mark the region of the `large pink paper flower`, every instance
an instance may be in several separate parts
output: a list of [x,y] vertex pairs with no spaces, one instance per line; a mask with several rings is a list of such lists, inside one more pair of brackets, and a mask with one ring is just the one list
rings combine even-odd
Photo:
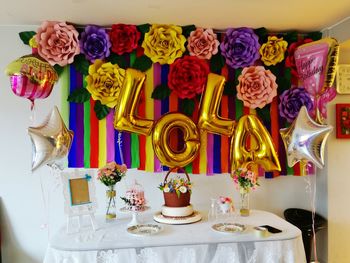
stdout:
[[52,65],[59,64],[57,65],[64,66],[73,63],[74,56],[80,53],[80,50],[78,38],[78,33],[72,25],[68,25],[64,22],[50,21],[46,21],[41,24],[38,30],[36,36],[36,40],[38,44],[38,51],[39,55],[49,62]]
[[237,88],[237,98],[243,101],[244,106],[254,109],[258,107],[263,108],[267,104],[271,103],[273,99],[277,94],[277,88],[276,77],[272,74],[270,70],[265,70],[264,66],[249,66],[251,67],[244,68],[241,75],[238,77],[239,83],[236,88]]
[[214,33],[212,29],[208,29],[198,28],[196,30],[191,32],[189,37],[188,38],[188,43],[187,47],[191,56],[197,56],[198,58],[205,59],[211,59],[212,55],[213,55],[217,54],[218,50],[219,42],[217,39],[217,35]]

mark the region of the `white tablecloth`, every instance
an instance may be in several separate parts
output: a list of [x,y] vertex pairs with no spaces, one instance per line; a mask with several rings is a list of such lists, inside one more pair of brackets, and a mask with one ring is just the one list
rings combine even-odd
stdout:
[[[64,227],[51,240],[45,256],[44,263],[120,263],[133,262],[166,263],[170,262],[187,263],[207,262],[214,263],[233,263],[237,262],[244,263],[302,263],[306,262],[300,230],[274,214],[254,209],[249,217],[235,217],[235,222],[247,225],[247,230],[242,233],[232,234],[220,233],[211,229],[213,222],[208,222],[205,218],[199,222],[187,225],[163,225],[163,231],[153,236],[140,237],[129,234],[126,230],[130,218],[121,218],[112,223],[100,223],[100,229],[95,232],[87,229],[75,234],[66,234]],[[264,238],[259,237],[254,233],[253,226],[269,225],[282,230],[282,233],[274,234]],[[153,212],[144,212],[144,223],[155,223],[152,219]]]

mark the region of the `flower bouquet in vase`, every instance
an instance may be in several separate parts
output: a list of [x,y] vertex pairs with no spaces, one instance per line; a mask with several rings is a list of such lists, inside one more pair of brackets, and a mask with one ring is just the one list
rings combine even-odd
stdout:
[[255,190],[256,186],[259,186],[255,173],[245,168],[240,168],[232,172],[231,176],[240,192],[240,212],[241,216],[249,216],[250,212],[249,203],[249,195],[250,189],[251,189]]
[[115,219],[116,217],[116,194],[115,187],[116,183],[120,181],[125,175],[127,170],[127,168],[125,164],[119,165],[114,162],[109,162],[111,163],[108,163],[103,167],[98,170],[98,172],[97,179],[101,181],[101,182],[109,188],[106,191],[107,202],[106,207],[106,219]]

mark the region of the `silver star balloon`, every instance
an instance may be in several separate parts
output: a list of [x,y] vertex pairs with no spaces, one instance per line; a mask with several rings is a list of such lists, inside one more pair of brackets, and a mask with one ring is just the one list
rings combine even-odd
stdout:
[[300,111],[297,117],[289,128],[280,129],[280,133],[283,140],[286,151],[287,156],[288,166],[292,167],[299,161],[305,162],[309,161],[315,164],[319,168],[324,168],[324,154],[326,142],[329,135],[333,128],[332,126],[328,125],[322,125],[314,121],[309,115],[306,107],[304,105]]
[[28,133],[31,139],[33,147],[32,162],[32,171],[34,171],[38,168],[46,164],[50,166],[56,165],[61,168],[58,162],[63,159],[68,155],[73,139],[73,132],[67,129],[57,107],[55,106],[43,124],[37,127],[28,127]]

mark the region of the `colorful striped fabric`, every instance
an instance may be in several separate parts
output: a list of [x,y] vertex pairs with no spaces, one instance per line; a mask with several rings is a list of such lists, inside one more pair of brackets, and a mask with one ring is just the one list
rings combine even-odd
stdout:
[[[116,131],[113,126],[113,119],[114,111],[112,110],[106,118],[102,120],[97,119],[94,112],[94,103],[92,99],[82,104],[70,103],[63,101],[62,106],[63,118],[68,122],[69,128],[75,133],[68,159],[68,167],[82,167],[97,168],[103,166],[107,162],[115,160],[118,164],[124,163],[130,168],[135,168],[151,172],[159,172],[168,170],[168,167],[163,166],[155,155],[152,146],[152,136],[146,136]],[[203,132],[201,136],[201,144],[198,157],[185,169],[189,173],[210,175],[230,172],[230,137],[211,134]],[[158,120],[161,116],[168,112],[181,112],[181,106],[182,100],[172,94],[167,98],[161,101],[151,99],[152,90],[159,84],[166,84],[170,65],[153,64],[152,68],[146,72],[147,77],[139,106],[139,115],[148,119]],[[282,172],[264,172],[263,168],[258,170],[259,175],[271,178],[281,175],[300,175],[305,173],[298,164],[291,168],[287,164],[285,149],[278,130],[287,126],[286,121],[278,115],[278,95],[269,106],[269,114],[265,115],[263,122],[270,133],[280,160]],[[223,95],[220,110],[221,116],[232,119],[237,120],[244,114],[257,114],[254,110],[244,107],[242,102],[233,96]],[[78,88],[85,88],[84,76],[75,70],[74,66],[70,65],[61,78],[63,99],[67,98],[67,94]],[[226,66],[221,70],[221,75],[225,76],[228,81],[234,81],[237,77],[235,71]],[[124,56],[130,65],[137,56],[142,55],[142,51],[138,51]],[[171,145],[181,145],[181,136],[173,136]],[[199,103],[197,100],[193,117],[194,123],[198,120]]]

